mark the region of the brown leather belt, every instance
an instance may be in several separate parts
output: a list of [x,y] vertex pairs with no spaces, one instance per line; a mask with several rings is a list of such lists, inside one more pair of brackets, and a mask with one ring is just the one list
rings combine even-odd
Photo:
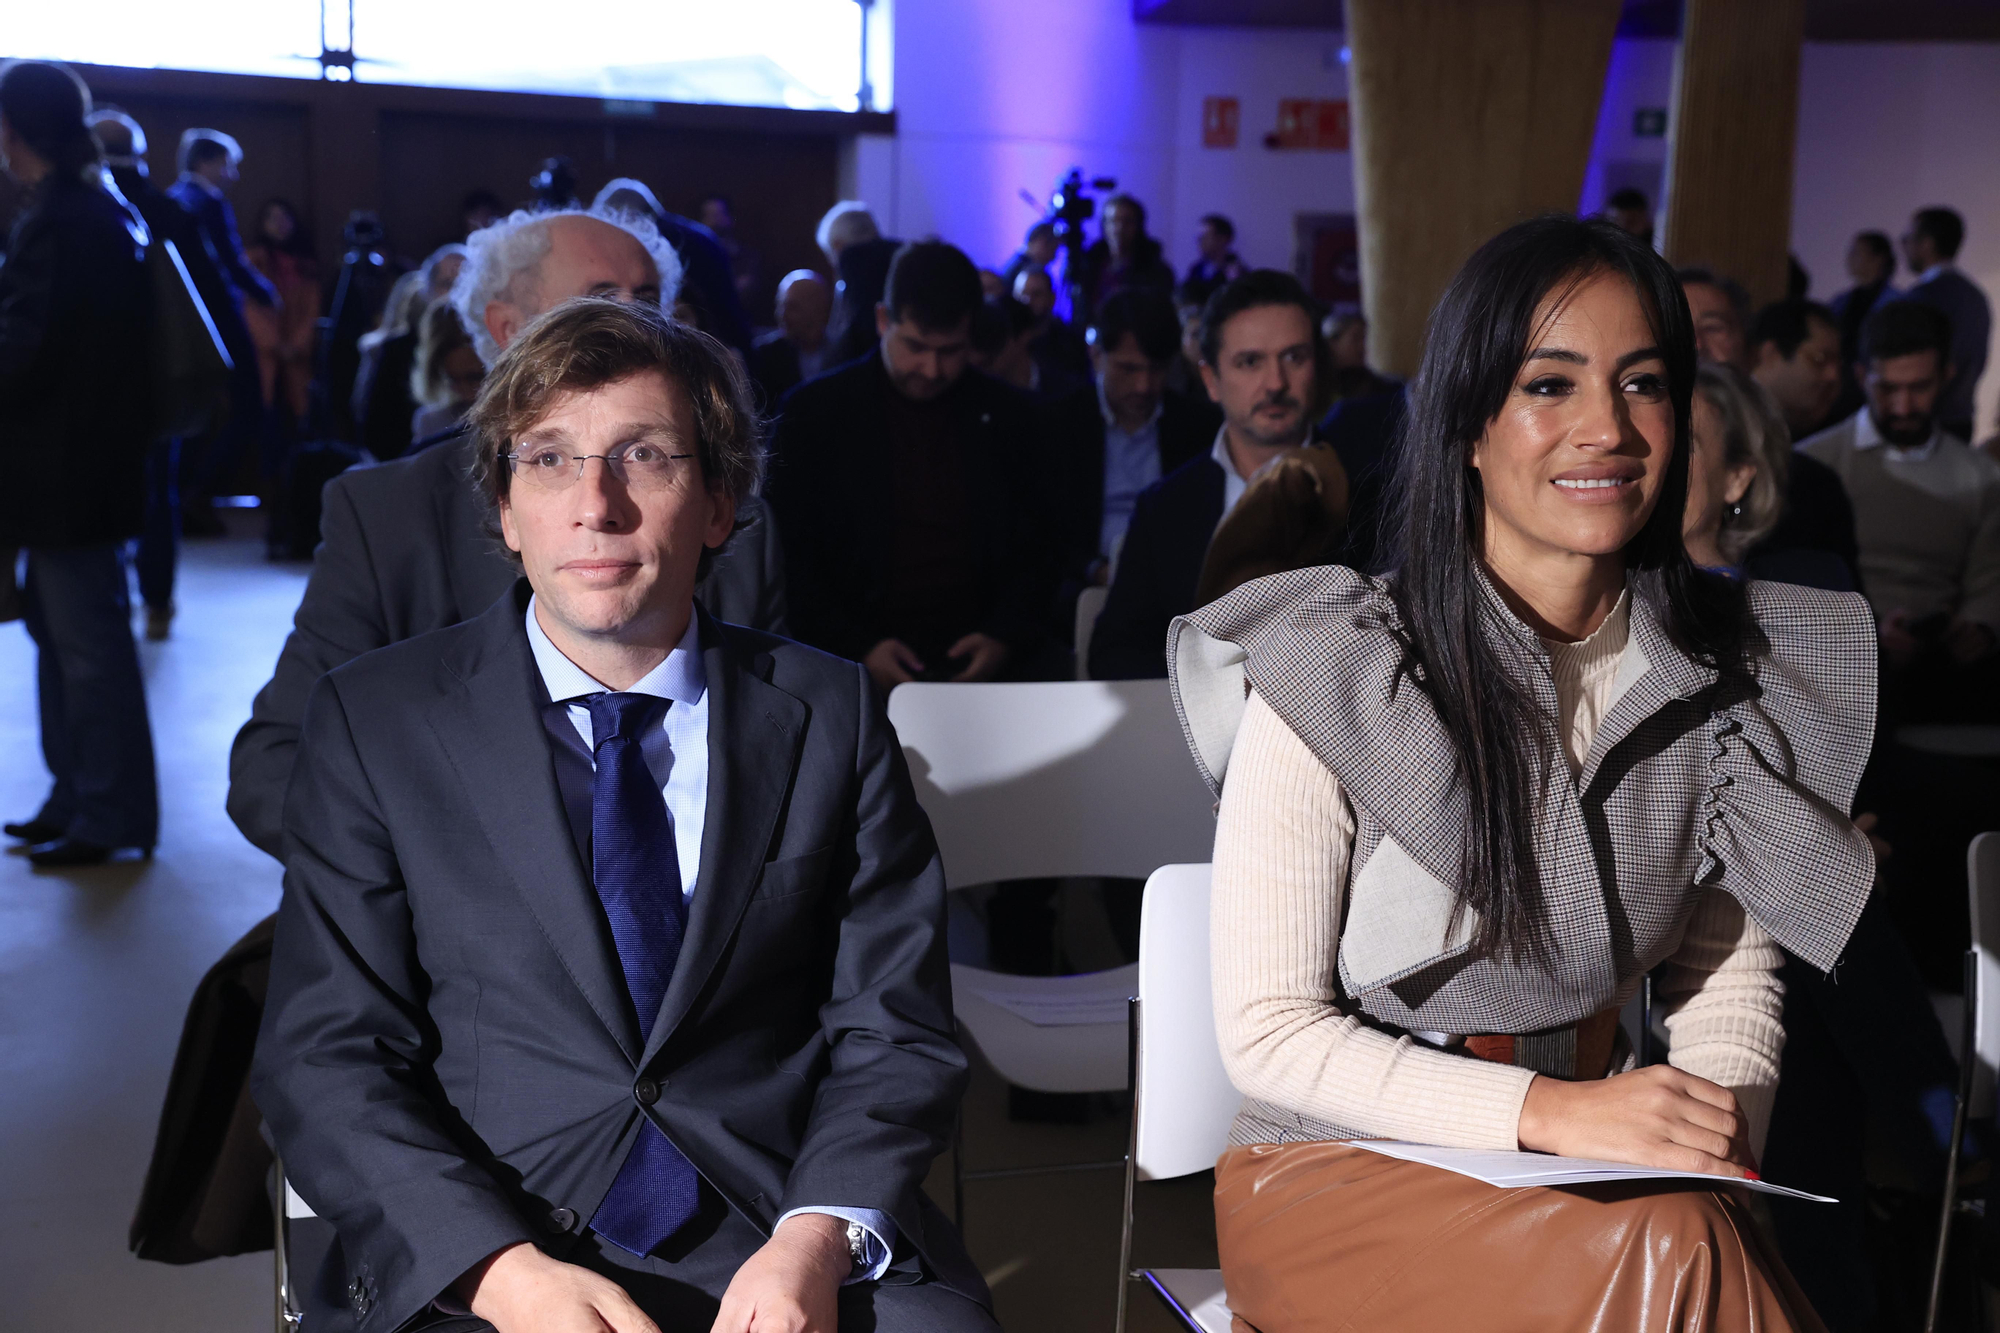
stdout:
[[1619,1026],[1619,1011],[1612,1007],[1571,1025],[1532,1034],[1489,1034],[1464,1036],[1457,1045],[1467,1054],[1490,1062],[1530,1068],[1550,1076],[1574,1080],[1603,1078],[1610,1072]]

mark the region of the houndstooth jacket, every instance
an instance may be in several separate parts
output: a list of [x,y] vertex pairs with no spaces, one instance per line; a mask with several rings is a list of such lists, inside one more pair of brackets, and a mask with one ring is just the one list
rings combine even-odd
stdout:
[[[1344,567],[1324,566],[1262,578],[1174,623],[1167,647],[1173,691],[1188,742],[1208,784],[1219,793],[1248,694],[1253,687],[1340,780],[1357,822],[1338,957],[1339,991],[1361,1014],[1391,1031],[1530,1034],[1571,1024],[1629,997],[1645,973],[1674,953],[1703,889],[1721,885],[1787,950],[1825,971],[1837,962],[1873,883],[1871,850],[1848,816],[1875,724],[1875,650],[1872,618],[1861,597],[1760,582],[1749,585],[1750,604],[1770,647],[1753,660],[1752,678],[1729,680],[1675,648],[1653,608],[1634,598],[1628,644],[1609,705],[1578,777],[1559,764],[1536,824],[1541,882],[1555,947],[1543,965],[1478,955],[1472,947],[1478,921],[1468,909],[1453,919],[1466,813],[1451,743],[1427,697],[1398,674],[1397,614],[1383,584]],[[1555,682],[1545,645],[1489,588],[1488,649],[1556,714]]]

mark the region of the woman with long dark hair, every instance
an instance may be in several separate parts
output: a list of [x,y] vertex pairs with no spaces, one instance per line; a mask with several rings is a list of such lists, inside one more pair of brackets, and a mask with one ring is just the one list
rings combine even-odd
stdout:
[[[1401,450],[1399,540],[1385,579],[1327,566],[1262,579],[1176,623],[1169,653],[1188,736],[1221,801],[1214,864],[1214,989],[1225,1063],[1246,1099],[1217,1175],[1217,1228],[1232,1309],[1263,1333],[1344,1328],[1819,1329],[1819,1322],[1724,1180],[1753,1176],[1779,1067],[1782,947],[1824,971],[1838,960],[1873,881],[1869,846],[1847,817],[1874,725],[1873,627],[1858,597],[1733,579],[1695,567],[1682,542],[1696,357],[1689,312],[1673,273],[1651,249],[1603,222],[1550,216],[1508,229],[1474,254],[1434,311]],[[1509,1190],[1347,1145],[1365,1137],[1585,1157],[1717,1175],[1715,1189],[1666,1183]],[[1671,1063],[1639,1068],[1616,1017],[1649,972],[1672,1039]]]

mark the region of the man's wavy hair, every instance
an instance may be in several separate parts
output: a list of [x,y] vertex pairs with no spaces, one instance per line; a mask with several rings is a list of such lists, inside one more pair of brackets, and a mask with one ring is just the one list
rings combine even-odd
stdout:
[[[512,471],[505,458],[521,435],[545,418],[560,400],[648,372],[656,372],[685,391],[693,410],[695,438],[692,442],[704,484],[739,501],[736,531],[750,523],[741,504],[761,483],[766,455],[748,384],[737,360],[721,343],[650,305],[583,296],[560,303],[528,324],[494,363],[467,418],[474,451],[472,477],[489,511],[490,528],[497,536],[499,504],[510,494]],[[703,552],[697,574],[704,576],[725,545]]]

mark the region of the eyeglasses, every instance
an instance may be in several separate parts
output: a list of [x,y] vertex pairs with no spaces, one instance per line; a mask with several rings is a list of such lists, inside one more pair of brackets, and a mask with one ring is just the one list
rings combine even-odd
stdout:
[[610,473],[623,484],[636,491],[654,491],[670,487],[682,470],[679,463],[696,458],[692,453],[668,453],[662,446],[638,443],[605,455],[576,455],[555,447],[544,446],[502,456],[515,476],[544,491],[564,491],[581,479],[586,461],[595,458],[605,462]]

